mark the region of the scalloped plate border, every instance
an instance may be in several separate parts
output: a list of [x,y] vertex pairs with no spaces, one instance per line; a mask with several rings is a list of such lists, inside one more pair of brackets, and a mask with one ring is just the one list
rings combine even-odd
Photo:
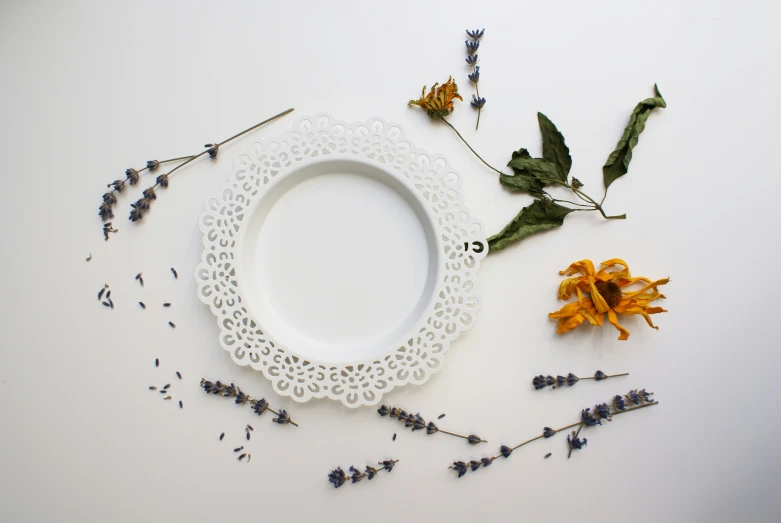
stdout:
[[[217,193],[207,199],[198,223],[203,235],[203,251],[195,272],[199,299],[210,307],[220,328],[219,343],[237,364],[261,371],[271,382],[275,392],[301,402],[324,397],[340,401],[348,407],[377,404],[386,392],[409,383],[422,384],[442,368],[451,342],[462,332],[470,329],[481,306],[476,280],[481,260],[487,253],[487,244],[481,223],[470,216],[462,201],[460,176],[443,156],[417,149],[400,126],[374,116],[360,123],[340,121],[325,113],[297,118],[291,130],[274,139],[259,139],[234,159],[230,178]],[[252,317],[245,306],[234,261],[240,250],[240,231],[243,219],[251,213],[267,191],[279,180],[305,163],[317,162],[318,158],[331,159],[347,158],[376,164],[420,196],[434,217],[435,232],[441,239],[440,266],[442,278],[436,284],[433,301],[400,347],[390,347],[384,356],[354,363],[330,364],[296,356],[295,350],[280,346],[274,341],[273,334],[263,331],[262,319]]]

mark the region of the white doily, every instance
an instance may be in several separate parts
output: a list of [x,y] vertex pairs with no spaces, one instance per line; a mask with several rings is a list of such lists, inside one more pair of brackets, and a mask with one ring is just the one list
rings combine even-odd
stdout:
[[[422,384],[442,368],[449,345],[461,332],[471,328],[481,304],[475,284],[480,261],[487,253],[487,243],[480,223],[472,218],[462,202],[460,177],[444,157],[417,149],[399,126],[375,117],[363,122],[347,123],[325,114],[297,119],[291,131],[276,139],[260,139],[234,160],[232,175],[221,191],[206,201],[199,223],[203,236],[204,249],[195,273],[200,300],[209,305],[216,317],[220,331],[219,342],[237,364],[251,366],[272,381],[274,390],[297,401],[328,397],[351,407],[377,404],[384,393],[407,383]],[[242,296],[242,275],[236,269],[243,222],[270,188],[287,174],[320,158],[348,158],[376,164],[418,194],[433,217],[440,269],[432,300],[421,320],[411,329],[403,345],[388,347],[386,355],[368,360],[335,364],[299,357],[295,347],[284,347],[275,342],[273,332],[264,331],[262,318],[253,318]]]

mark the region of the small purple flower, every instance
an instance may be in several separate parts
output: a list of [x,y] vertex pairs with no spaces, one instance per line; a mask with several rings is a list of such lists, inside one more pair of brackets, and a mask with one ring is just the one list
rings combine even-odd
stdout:
[[150,160],[152,161],[147,161],[147,169],[151,172],[158,168],[160,164],[159,161],[155,160]]
[[575,384],[579,381],[579,378],[575,375],[573,373],[569,373],[567,376],[567,383],[569,386],[573,386]]
[[387,406],[383,405],[376,411],[382,416],[385,416],[389,414],[390,410]]
[[606,419],[608,421],[612,421],[611,411],[610,406],[605,403],[603,403],[595,406],[595,415],[602,419]]
[[476,52],[479,47],[479,41],[465,41],[466,49],[467,47],[467,52],[471,55],[472,55]]
[[104,203],[111,205],[117,203],[117,200],[115,195],[112,190],[112,192],[108,192],[104,194],[102,198],[103,198]]
[[476,66],[474,72],[468,75],[468,77],[472,82],[476,84],[479,82],[480,74],[479,69],[480,71],[480,66]]
[[161,187],[166,188],[169,186],[169,175],[167,174],[160,174],[156,179],[157,185],[158,183]]
[[427,426],[426,427],[426,433],[428,434],[432,434],[438,432],[438,428],[433,422],[429,422]]
[[458,472],[458,476],[456,477],[460,478],[466,474],[468,470],[468,466],[465,462],[461,461],[457,461],[453,463],[453,464],[450,468]]
[[581,411],[581,420],[583,424],[590,427],[598,425],[601,425],[601,421],[597,418],[590,412],[591,408],[587,408]]
[[597,370],[594,376],[594,377],[596,381],[599,381],[607,378],[607,375],[603,372],[601,370]]
[[486,101],[487,100],[483,97],[477,97],[477,96],[473,94],[472,96],[473,100],[472,99],[471,105],[476,108],[480,109],[485,105]]
[[571,450],[578,450],[582,449],[582,447],[587,445],[587,438],[581,439],[577,437],[571,437],[569,434],[566,439]]
[[466,57],[466,61],[467,65],[471,67],[476,65],[478,61],[478,56],[477,54],[473,54]]
[[130,185],[134,185],[138,182],[139,178],[139,174],[136,170],[132,168],[128,168],[125,172],[127,180],[129,181]]
[[549,427],[544,427],[543,432],[544,439],[545,438],[549,438],[555,435],[556,431],[553,429]]
[[269,407],[269,403],[264,399],[260,399],[255,402],[253,406],[253,409],[256,414],[259,415],[263,414]]
[[482,464],[481,461],[480,461],[473,460],[469,462],[469,465],[472,471],[475,471],[480,468],[481,464]]
[[507,458],[512,454],[513,450],[512,448],[502,445],[500,448],[500,454],[505,458]]
[[476,30],[470,31],[471,30],[466,30],[466,32],[470,38],[474,39],[478,39],[482,37],[484,33],[484,29],[480,30]]
[[625,401],[623,396],[617,395],[613,397],[613,405],[615,409],[621,411],[626,410],[626,406]]
[[333,470],[328,476],[329,482],[333,484],[334,488],[338,488],[342,486],[346,481],[347,477],[344,471],[340,467]]

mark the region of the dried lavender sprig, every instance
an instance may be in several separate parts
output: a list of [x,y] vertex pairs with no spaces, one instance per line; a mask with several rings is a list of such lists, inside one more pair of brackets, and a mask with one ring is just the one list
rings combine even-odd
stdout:
[[168,172],[157,177],[154,185],[144,190],[143,197],[130,206],[134,209],[130,213],[129,220],[135,222],[142,219],[144,214],[151,206],[152,201],[157,198],[154,190],[158,185],[166,189],[169,185],[169,178],[174,172],[207,153],[211,159],[216,158],[219,147],[263,125],[292,112],[295,109],[291,108],[242,131],[218,143],[205,145],[206,149],[198,154],[191,156]]
[[249,404],[255,413],[260,415],[267,410],[277,415],[277,417],[272,419],[273,422],[281,425],[286,424],[290,424],[298,427],[299,425],[291,419],[287,412],[283,408],[278,411],[271,408],[265,399],[254,399],[232,383],[226,385],[220,381],[212,382],[202,378],[200,384],[207,394],[218,395],[225,398],[234,398],[235,405],[242,405]]
[[480,97],[479,88],[480,68],[477,64],[477,55],[475,54],[479,47],[480,43],[479,39],[483,36],[485,29],[479,30],[476,29],[472,31],[466,30],[467,35],[471,39],[465,42],[467,53],[467,57],[466,61],[468,66],[473,70],[468,76],[469,80],[474,84],[476,94],[474,95],[471,104],[478,112],[476,126],[475,130],[478,131],[481,111],[486,102],[485,98]]
[[[549,438],[558,433],[577,426],[578,430],[569,435],[567,441],[569,449],[568,458],[574,450],[578,450],[587,444],[587,440],[578,438],[580,431],[583,427],[601,425],[602,420],[610,421],[615,415],[659,404],[660,403],[650,397],[654,394],[641,390],[630,390],[628,394],[624,396],[616,395],[609,406],[605,403],[595,406],[593,414],[590,407],[581,411],[581,420],[558,429],[545,427],[542,433],[513,447],[502,445],[497,455],[469,461],[455,461],[449,468],[456,471],[459,478],[463,476],[469,471],[473,471],[490,466],[493,461],[501,457],[508,458],[517,449],[527,444],[542,438]],[[626,407],[626,403],[634,403],[635,407]]]
[[466,439],[469,443],[473,445],[478,443],[488,442],[473,434],[468,436],[448,431],[440,428],[432,422],[427,422],[418,414],[414,414],[408,413],[400,408],[390,407],[383,405],[377,411],[382,417],[387,416],[398,419],[400,422],[404,423],[406,428],[411,428],[412,431],[425,429],[427,434],[442,433],[459,438]]
[[[191,159],[191,155],[160,161],[155,160],[147,162],[147,166],[138,170],[129,167],[125,172],[126,176],[124,180],[116,180],[106,186],[113,189],[103,195],[103,201],[99,208],[99,214],[104,222],[114,217],[112,210],[112,206],[117,203],[117,193],[121,193],[125,188],[126,182],[132,186],[138,183],[140,174],[147,170],[152,171],[158,166],[165,163]],[[116,232],[119,230],[111,228],[111,224],[109,222],[108,227],[104,226],[104,236],[107,241],[109,237],[108,232]]]
[[376,468],[371,466],[366,466],[365,472],[361,472],[351,465],[348,470],[351,474],[346,474],[340,466],[330,472],[328,476],[328,480],[336,489],[347,483],[356,483],[365,478],[372,480],[381,471],[386,470],[389,474],[395,465],[399,460],[390,459],[379,462],[377,463],[383,467]]
[[554,378],[553,376],[549,375],[547,377],[543,375],[535,376],[531,382],[536,391],[550,385],[554,389],[561,387],[564,385],[573,386],[580,380],[587,380],[592,379],[599,381],[612,377],[626,376],[630,373],[622,373],[610,375],[606,374],[600,370],[597,370],[593,376],[580,378],[572,373],[569,373],[566,377],[559,375]]

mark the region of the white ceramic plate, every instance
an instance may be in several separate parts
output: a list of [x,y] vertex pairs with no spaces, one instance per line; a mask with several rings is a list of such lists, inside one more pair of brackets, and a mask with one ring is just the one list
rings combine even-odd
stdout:
[[199,225],[203,233],[204,252],[196,271],[200,299],[217,315],[221,345],[236,363],[262,371],[277,392],[303,402],[315,397],[334,398],[351,407],[376,404],[385,392],[407,383],[421,384],[441,368],[450,342],[472,325],[480,305],[475,276],[488,245],[479,224],[462,204],[459,176],[442,156],[419,151],[398,126],[374,117],[364,122],[347,123],[322,114],[298,119],[290,131],[277,139],[258,141],[234,161],[233,175],[220,192],[207,200]]

